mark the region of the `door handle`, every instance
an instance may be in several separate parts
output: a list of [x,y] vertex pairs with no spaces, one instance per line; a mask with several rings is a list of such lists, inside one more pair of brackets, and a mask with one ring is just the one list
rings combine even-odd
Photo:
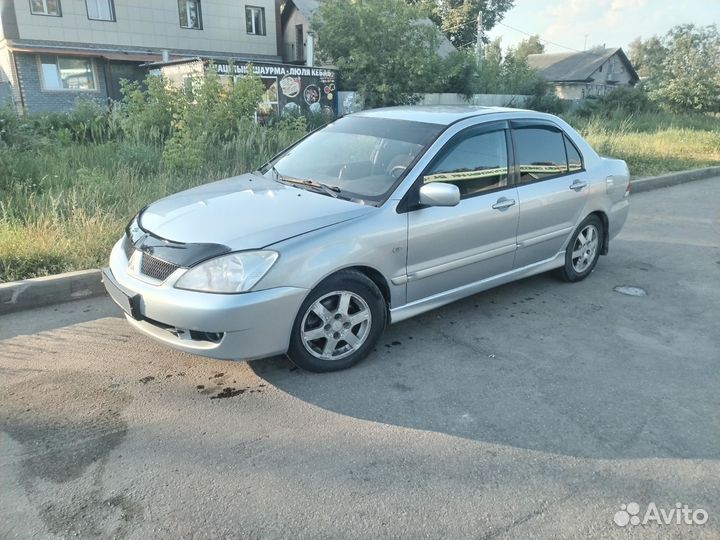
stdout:
[[509,199],[502,196],[496,203],[492,205],[492,208],[498,210],[504,210],[516,204],[516,201],[513,199]]
[[570,189],[575,191],[578,192],[587,187],[588,186],[587,182],[582,181],[578,180],[575,180],[569,187]]

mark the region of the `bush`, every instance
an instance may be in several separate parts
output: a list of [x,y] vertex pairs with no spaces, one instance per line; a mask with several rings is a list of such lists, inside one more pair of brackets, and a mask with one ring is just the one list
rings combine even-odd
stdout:
[[658,112],[659,108],[649,97],[646,92],[637,88],[625,87],[621,87],[603,96],[588,98],[576,112],[578,116],[585,117],[598,116],[611,117],[616,115],[623,116],[637,115],[641,114]]
[[126,81],[121,81],[122,102],[115,104],[116,117],[124,135],[132,140],[157,144],[163,143],[171,136],[173,118],[179,111],[183,96],[181,90],[169,84],[161,77],[150,76],[142,83]]
[[534,95],[526,102],[525,107],[531,110],[558,115],[564,113],[567,109],[567,105],[564,101],[553,94],[541,94],[539,95]]
[[0,145],[13,145],[17,144],[17,140],[20,135],[20,119],[15,112],[9,105],[4,107],[0,107]]
[[177,173],[185,173],[197,170],[203,163],[204,157],[213,146],[224,143],[242,135],[242,127],[248,127],[247,121],[253,118],[265,90],[261,81],[249,68],[247,75],[230,80],[228,84],[224,85],[215,71],[211,70],[205,76],[196,78],[188,91],[180,94],[176,104],[172,122],[172,135],[165,146],[163,161],[172,170]]

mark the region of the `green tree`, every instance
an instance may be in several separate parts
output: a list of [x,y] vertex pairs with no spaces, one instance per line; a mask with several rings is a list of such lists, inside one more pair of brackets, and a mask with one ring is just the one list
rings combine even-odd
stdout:
[[479,67],[477,87],[477,93],[499,94],[543,95],[546,90],[546,83],[527,65],[527,56],[523,53],[518,54],[517,49],[508,49],[504,55],[500,37],[496,38],[485,47]]
[[701,27],[693,25],[678,25],[670,30],[663,40],[663,45],[666,50],[666,54],[658,66],[653,66],[647,85],[650,97],[669,109],[679,112],[691,111],[706,112],[720,112],[720,36],[716,25]]
[[437,24],[456,48],[474,47],[477,39],[477,19],[478,13],[482,12],[483,18],[483,30],[486,32],[492,29],[514,5],[514,0],[407,0],[408,3],[422,5],[430,14],[431,20]]
[[639,37],[632,41],[628,47],[628,56],[638,74],[641,78],[647,78],[657,74],[667,54],[667,51],[662,42],[657,36],[654,36],[644,41]]
[[412,103],[416,99],[417,93],[435,85],[443,63],[437,53],[440,34],[436,26],[420,22],[427,17],[421,6],[408,4],[400,0],[366,0],[349,3],[345,0],[325,0],[317,11],[312,23],[317,33],[320,55],[335,64],[343,74],[344,87],[356,89],[363,98],[367,107]]
[[538,35],[534,35],[523,40],[513,49],[509,52],[515,59],[526,59],[531,54],[540,54],[545,52],[545,47]]

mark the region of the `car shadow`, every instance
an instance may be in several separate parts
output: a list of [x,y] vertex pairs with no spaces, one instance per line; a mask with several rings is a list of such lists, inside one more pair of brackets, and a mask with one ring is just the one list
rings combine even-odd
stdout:
[[[620,255],[612,263],[601,260],[595,273],[582,283],[564,284],[551,275],[537,276],[482,293],[388,328],[374,352],[360,364],[347,371],[317,375],[297,369],[283,356],[250,363],[257,374],[288,394],[327,410],[360,419],[457,436],[490,443],[571,456],[604,459],[661,457],[666,458],[718,458],[720,435],[717,357],[717,338],[713,338],[711,315],[688,318],[683,305],[712,308],[712,298],[701,298],[689,284],[687,291],[665,290],[664,280],[677,285],[674,276],[645,262]],[[612,288],[629,282],[652,289],[646,298],[631,297],[616,293]],[[684,294],[682,302],[669,305],[667,295]]]

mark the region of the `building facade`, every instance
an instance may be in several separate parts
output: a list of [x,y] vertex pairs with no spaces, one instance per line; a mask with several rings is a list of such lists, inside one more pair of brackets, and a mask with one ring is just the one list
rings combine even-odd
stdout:
[[569,100],[579,100],[595,96],[602,96],[619,87],[633,86],[639,81],[639,77],[631,63],[621,48],[603,49],[579,52],[532,54],[528,56],[528,65],[553,86],[555,93],[559,98]]
[[231,58],[236,60],[274,62],[279,61],[280,19],[280,2],[275,0],[251,0],[247,3],[234,0],[42,0],[0,0],[0,101],[13,104],[20,113],[69,110],[78,98],[92,99],[103,103],[120,97],[121,79],[140,80],[147,74],[142,64],[187,57]]

